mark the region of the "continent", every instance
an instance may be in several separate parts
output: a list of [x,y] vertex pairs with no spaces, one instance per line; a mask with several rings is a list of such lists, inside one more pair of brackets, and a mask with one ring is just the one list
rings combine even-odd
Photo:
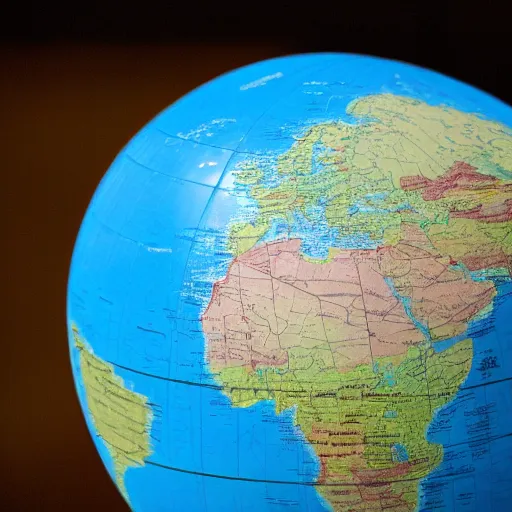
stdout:
[[419,343],[424,339],[406,313],[400,300],[395,297],[378,270],[377,251],[339,251],[329,263],[318,264],[305,261],[300,255],[300,239],[283,242],[276,242],[257,247],[238,257],[231,266],[225,280],[215,284],[212,299],[202,319],[204,331],[208,340],[208,358],[212,369],[233,366],[244,366],[254,369],[259,366],[281,367],[296,372],[307,371],[313,363],[323,370],[334,369],[345,371],[359,364],[372,362],[372,356],[392,355],[405,352],[408,345]]
[[[320,489],[336,511],[383,510],[414,511],[418,500],[418,481],[438,466],[442,459],[442,447],[427,441],[425,437],[426,426],[432,421],[435,410],[451,400],[466,377],[471,366],[472,352],[472,340],[465,340],[447,351],[437,354],[431,349],[420,347],[411,347],[405,355],[394,358],[378,358],[373,369],[361,368],[359,374],[346,376],[370,385],[357,396],[352,396],[350,400],[339,399],[336,407],[330,408],[328,421],[317,422],[315,417],[318,413],[320,400],[316,401],[314,409],[306,407],[302,414],[310,414],[315,422],[311,426],[310,437],[320,458],[322,470],[319,483],[324,485]],[[351,482],[355,485],[349,487],[327,485],[336,482],[347,482]],[[303,419],[298,415],[299,424]]]
[[504,267],[512,274],[512,182],[481,174],[473,167],[463,162],[456,162],[444,175],[432,181],[420,176],[402,177],[401,182],[402,189],[408,192],[420,193],[423,200],[434,205],[431,211],[436,213],[438,222],[419,222],[431,242],[437,250],[464,264],[470,270],[477,270]]
[[[383,144],[388,147],[392,147],[397,151],[395,156],[398,161],[414,161],[424,177],[431,179],[441,175],[456,161],[466,162],[482,170],[486,174],[510,179],[510,172],[512,168],[512,132],[509,127],[485,118],[479,114],[466,113],[445,105],[431,105],[419,100],[387,94],[365,96],[354,101],[348,108],[348,112],[361,119],[378,121],[376,127],[384,136]],[[406,169],[397,167],[397,172],[393,172],[397,185],[399,176],[405,175]],[[403,148],[404,153],[399,153],[399,148]],[[387,156],[377,154],[381,158]]]
[[122,379],[114,373],[113,366],[94,355],[80,335],[77,326],[72,327],[75,346],[79,352],[79,360],[82,380],[84,386],[89,413],[97,434],[104,442],[114,462],[115,481],[124,498],[129,504],[129,498],[125,485],[124,478],[127,468],[143,466],[145,460],[151,453],[150,436],[149,432],[152,419],[152,411],[148,403],[147,397],[127,389]]
[[325,263],[308,261],[300,253],[301,241],[296,239],[262,244],[237,257],[233,262],[225,278],[214,285],[211,301],[202,318],[203,330],[207,338],[207,354],[210,367],[234,405],[247,406],[261,400],[275,400],[277,412],[296,406],[296,420],[321,461],[319,489],[335,510],[368,511],[389,508],[400,511],[412,511],[416,507],[419,480],[431,472],[442,460],[442,448],[426,441],[425,430],[436,410],[452,398],[471,367],[472,341],[467,339],[438,354],[434,350],[431,342],[464,333],[470,319],[490,305],[495,295],[493,281],[474,281],[437,252],[418,224],[403,224],[401,240],[395,245],[372,250],[335,250]]
[[229,237],[229,249],[235,256],[246,252],[269,233],[276,222],[281,223],[284,231],[308,235],[300,226],[304,219],[314,224],[324,222],[337,233],[334,246],[369,249],[396,244],[400,239],[403,222],[418,224],[442,255],[460,261],[470,269],[512,268],[512,131],[504,125],[444,106],[432,106],[420,101],[388,94],[363,97],[353,102],[347,110],[358,122],[353,124],[338,122],[323,123],[311,127],[298,137],[295,143],[272,164],[267,158],[240,166],[235,182],[256,202],[257,210],[249,214],[243,208],[241,217],[232,222]]
[[215,284],[210,302],[202,318],[203,329],[208,339],[208,359],[213,372],[223,367],[238,366],[253,368],[270,366],[300,373],[315,365],[323,371],[333,369],[343,372],[363,363],[370,364],[374,358],[405,353],[408,347],[429,339],[441,339],[463,333],[470,319],[493,301],[495,293],[493,281],[474,281],[461,270],[451,267],[450,262],[435,251],[420,229],[413,225],[403,232],[412,240],[403,239],[396,246],[364,251],[338,250],[328,263],[319,264],[306,261],[300,254],[300,239],[269,243],[252,249],[234,260],[225,279]]
[[374,358],[374,365],[362,364],[344,373],[331,370],[321,370],[315,363],[299,376],[293,371],[277,371],[270,367],[256,371],[240,366],[225,367],[217,374],[234,406],[247,407],[261,400],[274,400],[277,413],[292,407],[296,409],[296,422],[317,454],[321,469],[317,483],[319,491],[336,512],[380,511],[387,508],[401,512],[415,510],[418,499],[418,482],[436,468],[442,459],[442,447],[426,440],[425,431],[436,410],[451,400],[471,368],[472,340],[465,340],[440,353],[422,346],[409,347],[405,353],[395,356]]
[[[421,190],[423,199],[427,201],[438,200],[444,198],[454,198],[450,214],[464,217],[466,212],[457,210],[458,201],[476,203],[470,211],[478,210],[483,214],[479,217],[475,215],[474,218],[490,222],[501,222],[512,219],[512,210],[510,205],[512,198],[512,183],[507,183],[495,177],[479,173],[476,168],[464,162],[456,162],[445,174],[433,181],[421,176],[401,177],[401,187],[405,190]],[[482,211],[490,210],[485,216]],[[492,210],[498,210],[493,216]]]
[[413,224],[403,224],[403,237],[399,243],[394,246],[386,247],[379,251],[379,269],[400,297],[406,300],[410,308],[410,314],[424,329],[429,339],[442,339],[462,334],[467,328],[468,322],[478,313],[491,304],[496,294],[495,284],[490,280],[475,281],[462,270],[452,265],[450,261],[439,253],[419,227]]

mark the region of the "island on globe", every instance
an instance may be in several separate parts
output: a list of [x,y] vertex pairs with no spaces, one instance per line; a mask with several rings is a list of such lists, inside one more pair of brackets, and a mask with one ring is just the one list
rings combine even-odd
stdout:
[[68,287],[68,327],[73,375],[86,422],[107,470],[131,509],[136,511],[211,512],[429,511],[500,512],[510,510],[512,491],[512,108],[483,92],[442,75],[404,63],[346,54],[306,54],[260,62],[227,74],[200,87],[165,110],[136,135],[118,155],[92,199],[75,245]]

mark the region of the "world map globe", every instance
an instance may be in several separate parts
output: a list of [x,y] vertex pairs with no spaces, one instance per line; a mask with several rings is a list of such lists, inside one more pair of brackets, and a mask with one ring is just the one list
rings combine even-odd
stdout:
[[278,58],[244,67],[204,84],[159,114],[128,143],[112,164],[90,203],[75,245],[68,285],[68,330],[73,377],[87,424],[104,465],[131,509],[138,511],[212,512],[265,511],[506,511],[512,494],[512,108],[484,92],[437,73],[400,62],[350,54],[315,53]]

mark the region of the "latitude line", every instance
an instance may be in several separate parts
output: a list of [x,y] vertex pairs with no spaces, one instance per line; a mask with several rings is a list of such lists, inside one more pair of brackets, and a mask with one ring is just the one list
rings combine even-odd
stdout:
[[[127,371],[151,378],[168,382],[196,387],[202,387],[219,391],[227,390],[240,391],[252,391],[283,392],[296,394],[305,392],[301,390],[284,390],[276,388],[259,388],[247,387],[225,386],[209,383],[170,378],[142,371],[129,367],[120,364],[112,361],[106,361],[107,363],[123,370]],[[505,377],[507,378],[500,379],[486,383],[477,384],[470,386],[459,387],[457,391],[468,391],[482,387],[512,381],[512,377]],[[405,398],[409,398],[428,397],[428,394],[412,394],[408,395],[402,394],[401,396]],[[368,399],[372,397],[372,395],[368,395]],[[303,382],[306,384],[313,382]]]
[[420,480],[421,478],[415,477],[407,479],[362,483],[343,482],[337,483],[323,483],[323,484],[313,481],[293,481],[281,480],[259,479],[254,478],[233,476],[202,472],[180,468],[146,460],[145,464],[156,466],[165,469],[177,472],[193,475],[233,481],[239,481],[255,483],[259,483],[283,485],[297,485],[309,487],[350,487],[369,486],[374,487],[377,485],[387,485],[395,483]]
[[[454,477],[459,477],[464,478],[467,474],[463,472],[459,473],[455,472],[443,475],[428,475],[420,477],[413,477],[401,479],[387,480],[381,480],[365,482],[335,482],[321,483],[317,481],[300,481],[263,479],[217,474],[185,469],[152,461],[146,460],[145,464],[154,466],[171,471],[210,478],[233,481],[239,481],[253,483],[260,483],[282,485],[295,485],[309,487],[374,487],[390,485],[395,483],[399,483],[419,481],[425,479],[439,480]],[[488,441],[491,442],[505,438],[512,437],[512,432],[500,436],[496,436]],[[461,445],[459,444],[452,445],[443,445],[447,448]],[[472,441],[468,439],[467,444],[475,442],[479,442],[479,440]]]

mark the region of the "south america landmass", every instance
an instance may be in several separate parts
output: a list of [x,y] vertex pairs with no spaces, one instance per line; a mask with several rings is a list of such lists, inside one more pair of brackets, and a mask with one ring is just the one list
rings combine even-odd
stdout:
[[[510,277],[512,264],[512,134],[506,126],[443,106],[431,106],[416,100],[386,94],[361,98],[348,106],[349,113],[365,121],[359,124],[327,123],[311,126],[272,167],[249,161],[240,167],[236,183],[257,204],[256,213],[242,214],[230,226],[228,246],[234,258],[225,278],[214,284],[211,300],[202,317],[210,368],[235,406],[247,407],[261,400],[274,400],[277,413],[294,406],[297,423],[319,458],[321,469],[317,484],[321,494],[335,511],[413,510],[417,507],[419,481],[435,469],[442,460],[442,446],[427,442],[426,430],[435,412],[453,398],[472,366],[472,340],[464,336],[470,320],[491,309],[496,292],[493,280],[472,279],[472,273],[497,271]],[[319,210],[327,227],[339,230],[339,244],[325,248],[327,257],[316,260],[301,252],[302,238],[269,240],[267,236],[276,220],[292,228],[300,216],[317,222]],[[434,343],[456,337],[459,341],[442,352],[434,350]],[[366,247],[349,248],[351,239],[364,234]]]
[[125,475],[128,468],[142,467],[145,463],[145,459],[151,455],[150,428],[153,416],[147,397],[127,388],[122,378],[115,374],[113,366],[100,358],[93,353],[86,341],[80,334],[77,325],[72,325],[72,331],[75,348],[79,351],[79,366],[87,404],[88,412],[96,433],[104,442],[112,458],[115,483],[126,501],[130,503],[129,497],[125,483]]

